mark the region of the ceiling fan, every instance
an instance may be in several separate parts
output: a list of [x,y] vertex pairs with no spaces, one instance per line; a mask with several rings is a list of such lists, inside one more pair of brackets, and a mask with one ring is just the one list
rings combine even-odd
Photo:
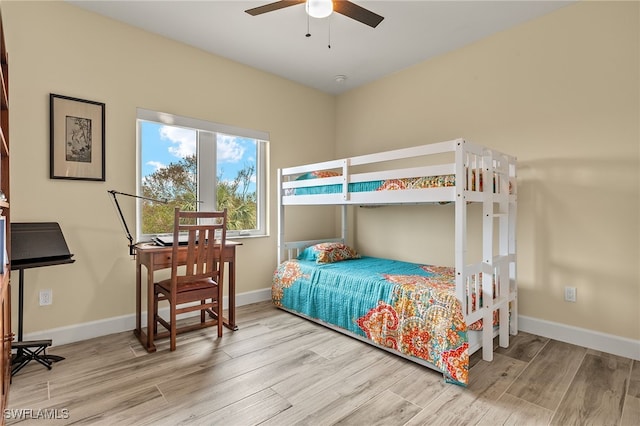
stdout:
[[245,12],[253,16],[258,15],[303,3],[306,3],[306,10],[309,15],[316,18],[323,18],[328,16],[334,11],[348,17],[374,28],[385,18],[347,0],[281,0],[261,6],[246,10]]

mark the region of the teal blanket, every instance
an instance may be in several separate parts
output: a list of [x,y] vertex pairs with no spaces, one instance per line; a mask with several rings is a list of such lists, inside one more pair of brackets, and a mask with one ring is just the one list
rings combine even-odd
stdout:
[[460,303],[455,297],[454,269],[364,256],[360,258],[333,263],[319,264],[314,261],[292,260],[282,263],[273,275],[272,298],[276,305],[334,325],[366,339],[373,343],[401,353],[406,356],[419,358],[432,364],[443,372],[447,380],[466,385],[468,374],[468,351],[467,328],[463,318]]

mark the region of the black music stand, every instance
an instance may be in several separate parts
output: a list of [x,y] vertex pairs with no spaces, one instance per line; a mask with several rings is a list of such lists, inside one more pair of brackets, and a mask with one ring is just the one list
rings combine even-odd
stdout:
[[18,349],[12,360],[12,376],[33,360],[50,369],[53,362],[62,361],[63,357],[46,354],[46,348],[52,345],[52,340],[23,341],[23,312],[24,290],[24,269],[72,263],[76,261],[72,257],[58,223],[52,222],[42,223],[11,223],[11,270],[19,270],[18,342],[12,342],[12,347]]

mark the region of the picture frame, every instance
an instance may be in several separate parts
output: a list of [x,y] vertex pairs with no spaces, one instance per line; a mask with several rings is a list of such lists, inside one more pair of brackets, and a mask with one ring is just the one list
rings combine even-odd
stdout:
[[50,93],[50,179],[63,179],[97,181],[105,181],[105,107],[104,103]]

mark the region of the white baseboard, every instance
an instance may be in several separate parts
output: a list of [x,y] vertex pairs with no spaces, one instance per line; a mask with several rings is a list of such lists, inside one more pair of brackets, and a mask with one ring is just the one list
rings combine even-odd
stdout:
[[[576,327],[525,316],[518,316],[519,330],[541,336],[633,359],[640,360],[640,341]],[[35,332],[26,334],[23,340],[36,340],[51,339],[54,345],[61,345],[135,329],[135,314],[117,317]],[[238,294],[236,298],[236,307],[264,301],[271,300],[271,287],[259,290]],[[142,326],[146,328],[146,312],[143,311]],[[225,308],[228,301],[225,299]]]
[[[52,340],[53,346],[57,346],[102,336],[135,329],[136,320],[135,314],[128,315],[57,328],[29,333],[24,334],[24,340]],[[241,306],[264,301],[271,300],[271,288],[268,288],[244,293],[236,295],[236,306]],[[146,311],[144,311],[142,317],[142,326],[146,328]],[[163,315],[168,315],[168,308],[160,310]],[[224,303],[225,309],[228,305],[226,297]],[[193,315],[198,315],[198,312],[194,312]]]
[[636,360],[640,360],[640,341],[572,326],[548,321],[525,316],[518,316],[518,322],[519,330],[540,336],[549,338],[624,357]]

